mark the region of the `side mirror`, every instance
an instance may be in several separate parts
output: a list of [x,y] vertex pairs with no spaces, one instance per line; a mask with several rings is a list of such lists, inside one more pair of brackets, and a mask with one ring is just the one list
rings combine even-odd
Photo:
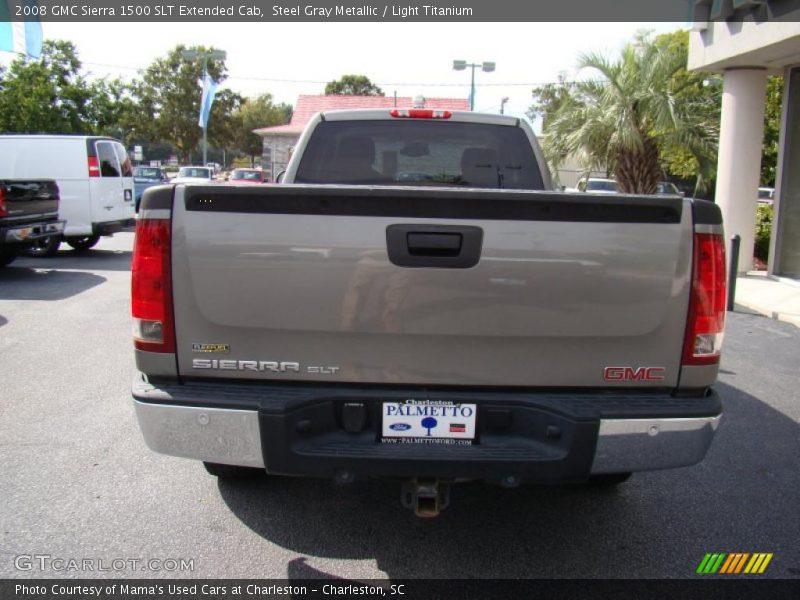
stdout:
[[278,183],[282,183],[283,179],[285,175],[285,171],[281,171],[277,176],[275,180],[277,184]]

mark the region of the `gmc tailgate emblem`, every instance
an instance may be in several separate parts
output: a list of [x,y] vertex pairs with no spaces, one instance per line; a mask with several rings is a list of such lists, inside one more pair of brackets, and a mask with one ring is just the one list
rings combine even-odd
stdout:
[[603,377],[605,381],[665,381],[665,368],[661,367],[605,367]]

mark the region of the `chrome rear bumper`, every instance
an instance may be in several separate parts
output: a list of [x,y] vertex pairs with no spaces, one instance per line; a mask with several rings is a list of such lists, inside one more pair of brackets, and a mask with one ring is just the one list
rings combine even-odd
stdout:
[[259,427],[258,412],[253,410],[238,410],[155,404],[146,403],[134,400],[138,421],[146,443],[151,450],[164,454],[216,463],[254,467],[264,467]]
[[[217,463],[264,468],[258,411],[199,407],[149,403],[134,400],[137,416],[146,444],[154,451],[169,455]],[[590,473],[596,474],[654,470],[686,466],[698,463],[703,459],[709,447],[721,416],[709,417],[646,419],[601,419],[597,445]]]
[[693,465],[701,461],[705,456],[721,418],[720,414],[715,417],[655,419],[617,419],[601,420],[597,446],[591,472],[595,474],[632,472],[663,469]]

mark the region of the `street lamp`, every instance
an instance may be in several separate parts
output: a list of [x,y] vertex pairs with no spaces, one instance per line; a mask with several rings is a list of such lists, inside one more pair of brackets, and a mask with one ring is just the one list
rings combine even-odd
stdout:
[[509,97],[503,97],[501,100],[500,111],[500,115],[504,114],[504,108],[505,104],[509,101]]
[[[221,50],[207,50],[201,51],[193,49],[182,50],[182,57],[188,60],[194,60],[201,57],[203,61],[203,73],[202,80],[204,86],[206,81],[207,71],[207,64],[209,59],[216,60],[226,60],[226,52]],[[207,121],[203,127],[203,165],[207,165]]]
[[475,87],[475,68],[480,67],[483,72],[493,72],[495,69],[495,62],[484,62],[479,64],[471,63],[461,60],[453,60],[453,69],[459,71],[467,68],[471,68],[471,81],[470,104],[470,110],[474,111]]

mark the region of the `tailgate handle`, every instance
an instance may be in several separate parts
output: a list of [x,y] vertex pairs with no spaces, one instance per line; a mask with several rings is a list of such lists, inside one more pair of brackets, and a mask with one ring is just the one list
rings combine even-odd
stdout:
[[456,233],[417,233],[407,233],[407,242],[409,253],[413,256],[457,256],[461,250],[463,235]]
[[387,249],[390,261],[397,266],[410,267],[468,268],[477,265],[481,254],[483,231],[480,227],[466,226],[405,224],[395,224],[387,227],[386,231]]

